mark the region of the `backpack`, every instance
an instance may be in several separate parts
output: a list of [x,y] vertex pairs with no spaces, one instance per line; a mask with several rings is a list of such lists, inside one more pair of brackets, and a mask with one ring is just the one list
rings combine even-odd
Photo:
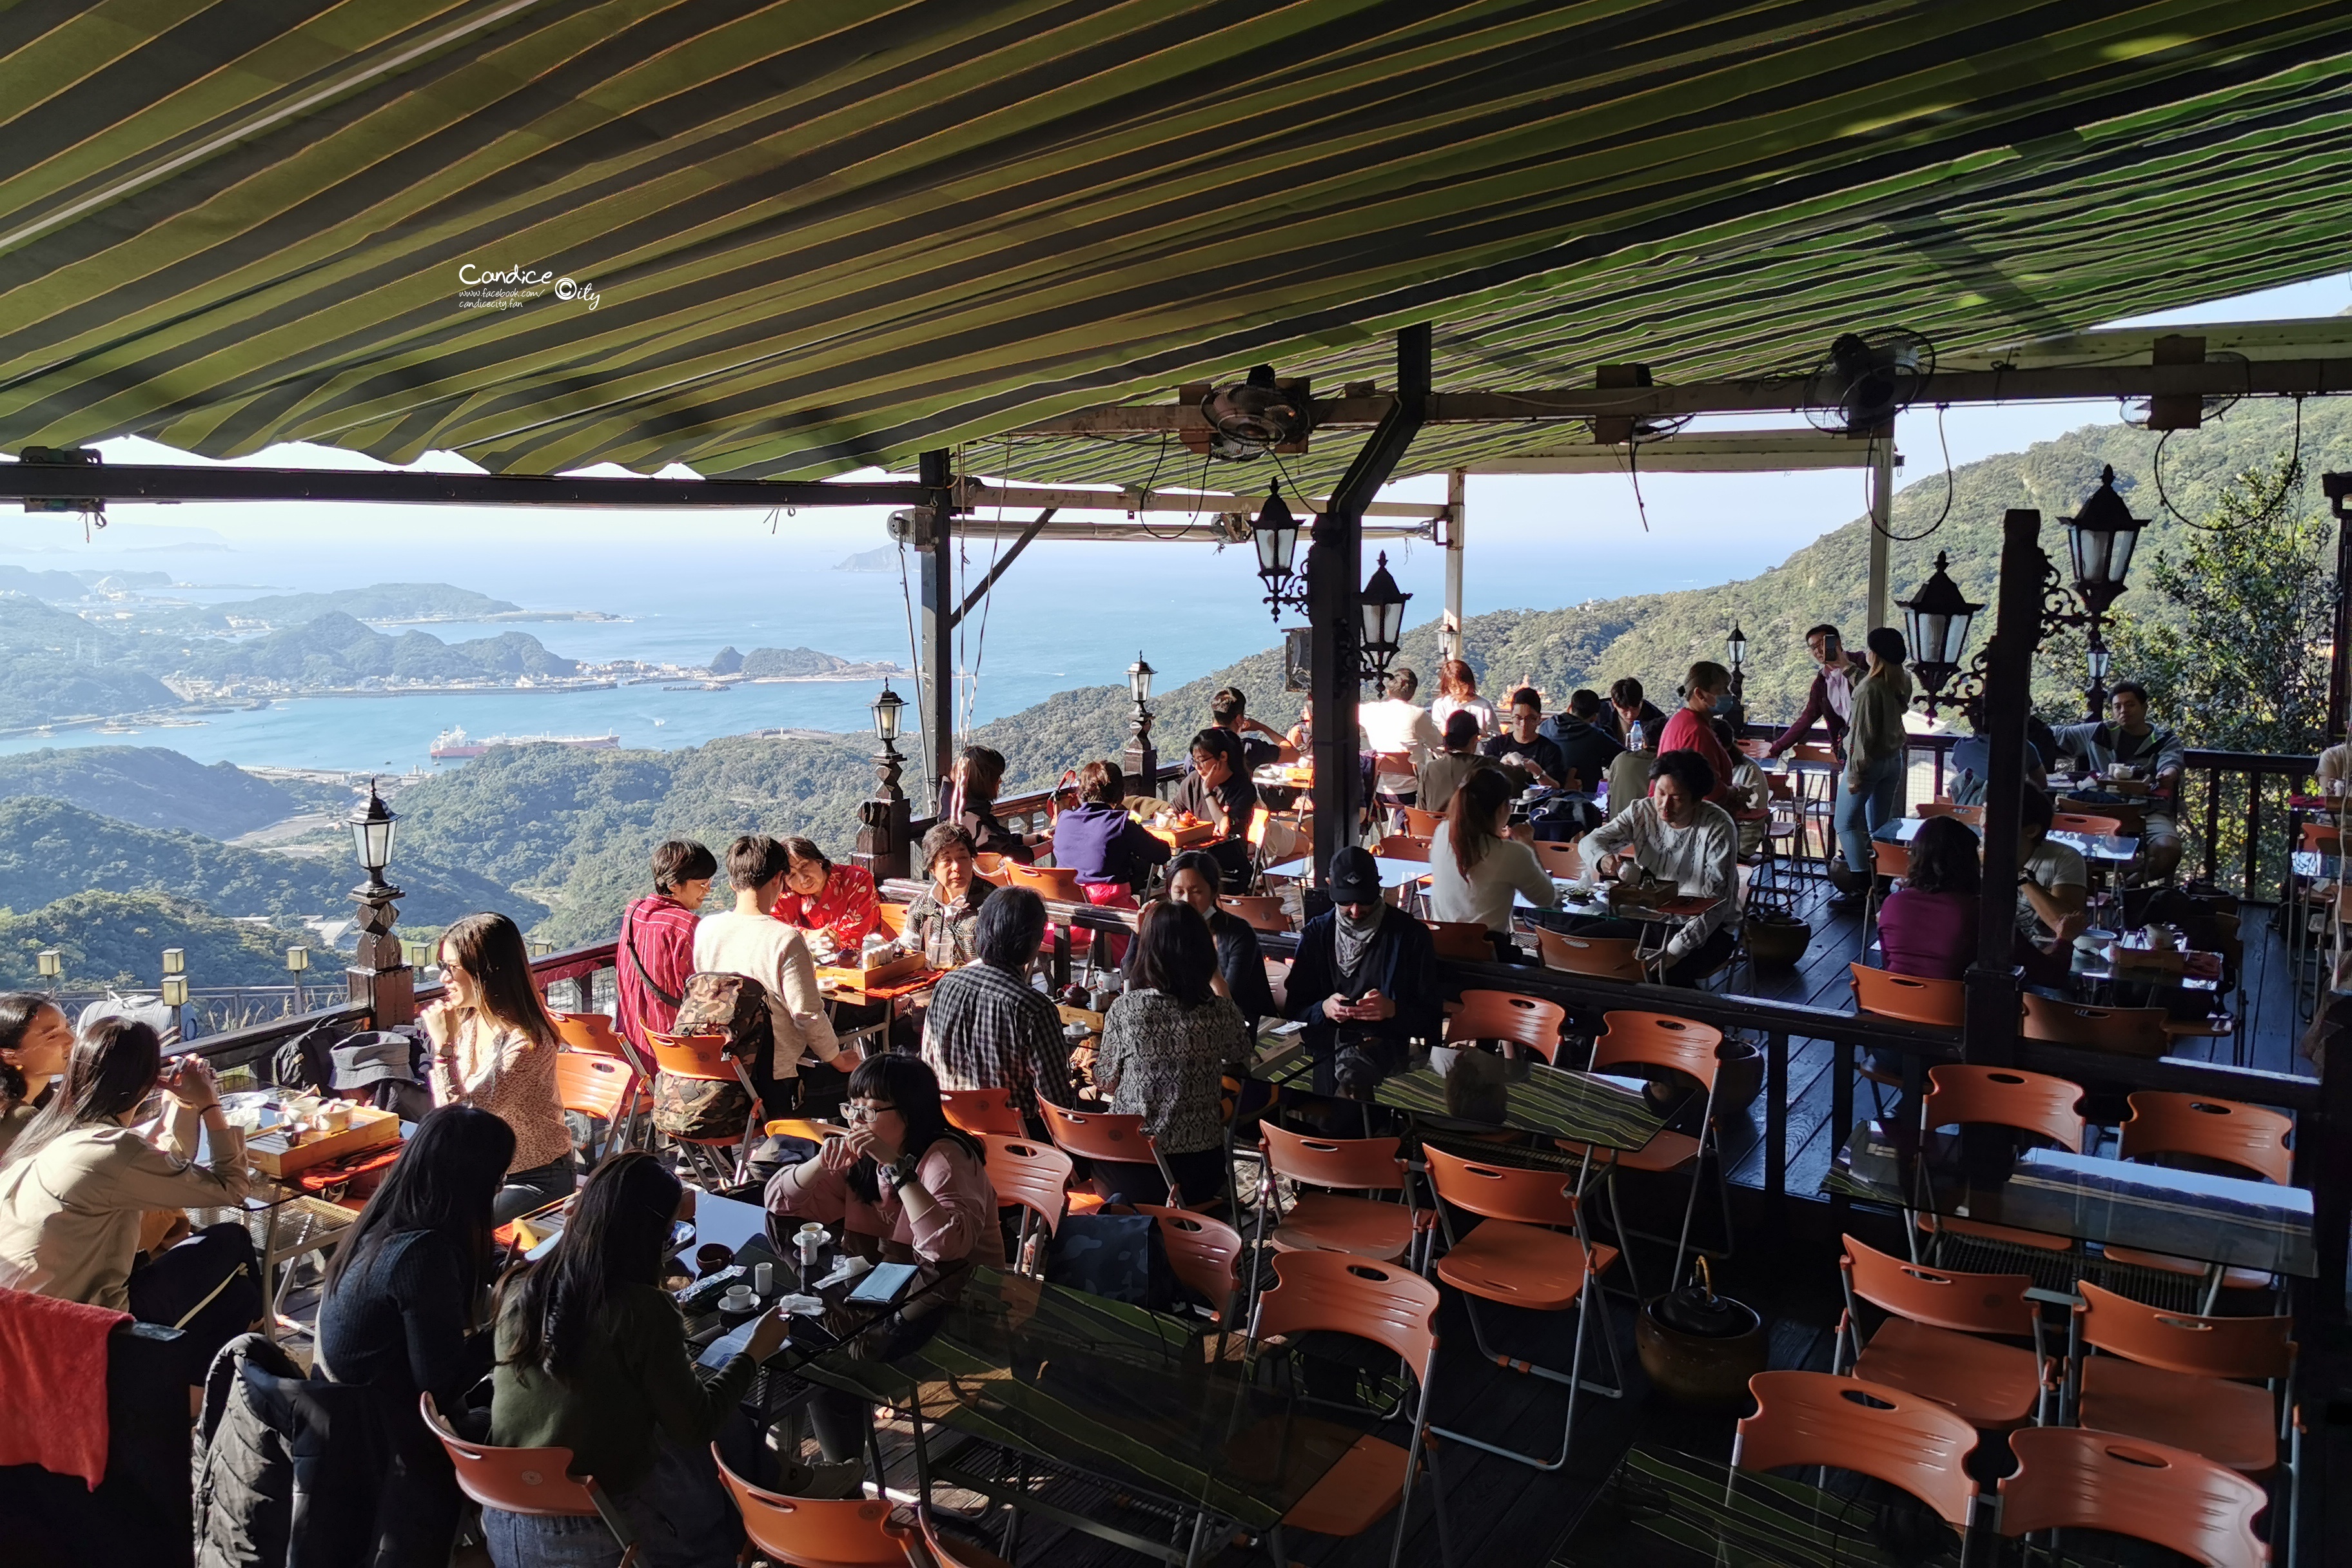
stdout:
[[775,1000],[759,979],[723,972],[699,972],[688,976],[671,1034],[725,1037],[727,1053],[747,1063],[765,1061],[772,1050],[775,1035],[772,1016]]
[[678,1078],[667,1073],[656,1074],[652,1122],[656,1131],[670,1137],[697,1142],[735,1141],[744,1136],[753,1110],[750,1095],[738,1082]]
[[1045,1263],[1046,1282],[1153,1310],[1167,1310],[1178,1299],[1178,1289],[1155,1217],[1108,1207],[1094,1214],[1067,1214],[1052,1235]]

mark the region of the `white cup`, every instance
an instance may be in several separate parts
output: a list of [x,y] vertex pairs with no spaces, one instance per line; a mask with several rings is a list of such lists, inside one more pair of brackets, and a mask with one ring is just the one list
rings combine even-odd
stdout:
[[729,1289],[722,1297],[720,1303],[721,1310],[727,1311],[750,1311],[756,1304],[757,1298],[749,1287],[739,1284]]
[[774,1288],[774,1267],[772,1263],[762,1262],[755,1265],[753,1271],[753,1289],[756,1295],[763,1299],[772,1294]]

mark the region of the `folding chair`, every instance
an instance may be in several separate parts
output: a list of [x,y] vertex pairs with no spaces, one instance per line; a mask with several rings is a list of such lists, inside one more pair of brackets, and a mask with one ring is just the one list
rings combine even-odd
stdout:
[[[740,1136],[694,1139],[662,1134],[689,1163],[713,1176],[719,1185],[734,1185],[747,1179],[750,1152],[761,1121],[760,1097],[741,1060],[723,1050],[724,1039],[719,1036],[677,1036],[649,1033],[656,1071],[679,1079],[739,1084],[752,1102]],[[735,1144],[737,1152],[731,1169],[722,1164],[718,1151]]]
[[2057,1001],[2027,992],[2023,997],[2022,1037],[2147,1058],[2160,1058],[2169,1053],[2173,1037],[2168,1031],[2168,1014],[2163,1007],[2132,1008],[2095,1007]]
[[1463,992],[1459,1006],[1445,1016],[1444,1037],[1449,1044],[1492,1040],[1527,1047],[1549,1063],[1557,1059],[1566,1009],[1555,1002],[1499,990],[1472,989]]
[[1440,1299],[1436,1288],[1399,1264],[1377,1262],[1350,1253],[1308,1251],[1279,1253],[1272,1261],[1276,1282],[1256,1297],[1247,1339],[1254,1358],[1268,1339],[1320,1331],[1351,1335],[1396,1352],[1416,1384],[1410,1440],[1403,1449],[1367,1433],[1283,1516],[1268,1544],[1277,1563],[1290,1561],[1281,1533],[1289,1528],[1343,1538],[1361,1534],[1393,1509],[1397,1516],[1390,1568],[1400,1563],[1414,1477],[1424,1464],[1430,1468],[1444,1559],[1448,1560],[1443,1493],[1437,1483],[1433,1454],[1424,1453],[1438,1342],[1433,1321]]
[[1238,1231],[1216,1219],[1190,1210],[1166,1205],[1135,1205],[1136,1211],[1153,1216],[1168,1255],[1171,1270],[1179,1282],[1201,1295],[1210,1303],[1210,1318],[1223,1327],[1230,1323],[1239,1289],[1236,1263],[1244,1244]]
[[[2045,1419],[2050,1384],[2042,1317],[2026,1292],[2033,1286],[2031,1276],[1951,1272],[1891,1257],[1845,1236],[1840,1266],[1846,1305],[1833,1348],[1833,1370],[1926,1397],[1952,1409],[1979,1429],[2000,1430]],[[1867,1339],[1862,1334],[1858,1304],[1864,1300],[1890,1315]],[[2032,1350],[1997,1342],[2030,1337]]]
[[[1406,1258],[1426,1225],[1412,1200],[1409,1176],[1396,1138],[1341,1140],[1292,1132],[1268,1121],[1260,1125],[1264,1175],[1259,1187],[1255,1250],[1269,1242],[1276,1251],[1330,1249],[1390,1262]],[[1341,1192],[1299,1193],[1268,1235],[1269,1210],[1274,1206],[1276,1181],[1280,1177],[1325,1188],[1402,1194],[1402,1204],[1346,1195]]]
[[[2118,1154],[2124,1160],[2189,1166],[2284,1185],[2292,1182],[2293,1153],[2284,1141],[2294,1126],[2288,1116],[2256,1106],[2213,1097],[2141,1089],[2127,1097],[2131,1113],[2122,1125]],[[2221,1289],[2275,1290],[2281,1283],[2277,1277],[2261,1270],[2211,1266],[2201,1261],[2108,1245],[2102,1249],[2108,1260],[2171,1273],[2210,1277],[2202,1310],[2212,1313]]]
[[[1617,1248],[1591,1245],[1583,1229],[1580,1205],[1566,1173],[1473,1162],[1428,1143],[1423,1152],[1448,1246],[1434,1266],[1437,1279],[1461,1291],[1481,1358],[1517,1372],[1567,1386],[1568,1405],[1559,1451],[1549,1460],[1454,1430],[1435,1427],[1434,1434],[1546,1472],[1561,1469],[1570,1454],[1579,1392],[1588,1391],[1612,1398],[1622,1395],[1624,1374],[1604,1304],[1600,1303],[1596,1282],[1619,1256]],[[1579,1313],[1570,1366],[1565,1371],[1502,1354],[1488,1345],[1475,1301],[1480,1299],[1536,1311]],[[1590,1319],[1597,1314],[1612,1363],[1612,1382],[1606,1385],[1583,1379],[1581,1369]],[[1477,1226],[1456,1235],[1447,1205],[1483,1217]]]
[[2252,1520],[2267,1501],[2263,1489],[2231,1469],[2186,1451],[2128,1436],[2067,1427],[2046,1426],[2015,1432],[2009,1440],[2019,1468],[1999,1482],[2000,1532],[2011,1538],[2069,1528],[2098,1530],[2165,1547],[2215,1568],[2264,1568],[2271,1555],[2252,1529]]
[[[1966,988],[1961,981],[1897,974],[1854,961],[1849,966],[1856,1011],[1916,1023],[1957,1028],[1963,1023]],[[1886,1110],[1882,1088],[1902,1089],[1902,1078],[1873,1067],[1865,1059],[1858,1067],[1858,1075],[1872,1086],[1874,1111],[1883,1117]]]
[[[1727,1184],[1718,1151],[1714,1109],[1723,1035],[1713,1026],[1660,1013],[1625,1010],[1603,1014],[1604,1031],[1595,1040],[1589,1068],[1595,1073],[1629,1065],[1695,1079],[1704,1095],[1703,1121],[1697,1136],[1662,1129],[1639,1150],[1615,1152],[1560,1139],[1556,1146],[1587,1163],[1601,1162],[1611,1204],[1611,1216],[1622,1245],[1638,1235],[1624,1225],[1616,1184],[1621,1170],[1665,1174],[1688,1168],[1692,1184],[1681,1224],[1670,1280],[1681,1280],[1706,1158],[1715,1152],[1724,1228],[1723,1257],[1731,1255],[1733,1237]],[[1629,1247],[1625,1258],[1628,1278],[1637,1299],[1644,1299]]]
[[2068,1411],[2080,1426],[2179,1447],[2252,1478],[2269,1474],[2279,1466],[2282,1440],[2289,1444],[2288,1478],[2281,1495],[2291,1498],[2300,1437],[2293,1418],[2297,1350],[2289,1316],[2218,1317],[2179,1314],[2137,1302],[2085,1280],[2078,1282],[2070,1338]]
[[944,1113],[949,1122],[959,1130],[975,1136],[985,1134],[1017,1138],[1027,1136],[1026,1121],[1005,1089],[948,1089],[940,1090]]
[[562,1047],[570,1051],[620,1060],[634,1076],[623,1102],[625,1121],[615,1131],[615,1147],[626,1149],[637,1146],[642,1117],[650,1110],[649,1093],[652,1079],[652,1063],[613,1026],[612,1020],[601,1014],[561,1013],[554,1015]]
[[[591,1144],[593,1152],[594,1121],[603,1121],[605,1129],[604,1153],[624,1146],[622,1131],[632,1102],[636,1075],[621,1059],[577,1051],[562,1051],[556,1058],[557,1098],[562,1110],[588,1117],[592,1120]],[[592,1154],[583,1169],[603,1154]]]
[[[2068,1080],[2020,1069],[1941,1063],[1929,1071],[1929,1091],[1922,1098],[1921,1131],[1927,1134],[1946,1126],[1992,1125],[2027,1133],[2078,1154],[2082,1149],[2085,1122],[2077,1110],[2083,1089]],[[1916,1228],[1936,1237],[1938,1248],[1945,1235],[2003,1242],[2055,1253],[2074,1250],[2072,1239],[1987,1223],[1915,1213]]]
[[1286,933],[1293,929],[1281,898],[1262,895],[1223,895],[1218,901],[1221,908],[1244,921],[1256,931],[1273,933]]
[[1646,966],[1635,938],[1574,937],[1538,927],[1537,934],[1541,960],[1547,968],[1628,983],[1640,983],[1647,978]]
[[[1169,1205],[1182,1208],[1188,1196],[1180,1191],[1174,1174],[1139,1115],[1091,1110],[1069,1110],[1041,1098],[1038,1107],[1052,1142],[1073,1158],[1119,1164],[1150,1164],[1158,1170],[1169,1191]],[[1205,1201],[1212,1194],[1191,1194],[1193,1201]]]
[[1782,1370],[1754,1374],[1748,1383],[1759,1409],[1738,1423],[1725,1502],[1731,1504],[1738,1473],[1813,1466],[1841,1468],[1871,1478],[1916,1499],[1962,1535],[1963,1554],[1979,1488],[1965,1466],[1979,1439],[1969,1421],[1937,1402],[1886,1385],[1829,1373]]
[[1424,921],[1431,932],[1436,956],[1441,959],[1456,962],[1493,963],[1498,955],[1485,926],[1475,922],[1439,921]]
[[593,1517],[601,1518],[624,1550],[621,1568],[629,1568],[638,1555],[634,1530],[625,1515],[609,1500],[593,1478],[572,1476],[572,1450],[562,1447],[513,1448],[472,1443],[459,1437],[439,1413],[430,1392],[418,1395],[423,1420],[450,1457],[460,1489],[478,1505],[515,1513],[543,1517]]
[[1002,1560],[980,1547],[938,1536],[927,1506],[913,1509],[911,1525],[894,1523],[892,1501],[887,1497],[823,1500],[792,1497],[756,1487],[731,1470],[714,1444],[710,1450],[720,1479],[742,1517],[746,1535],[761,1554],[795,1568],[1005,1568]]

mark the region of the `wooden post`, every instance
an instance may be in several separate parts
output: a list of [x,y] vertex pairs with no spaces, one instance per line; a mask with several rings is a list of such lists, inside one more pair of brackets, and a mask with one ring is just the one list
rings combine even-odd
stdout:
[[952,638],[958,606],[953,593],[954,542],[951,453],[936,449],[920,454],[920,482],[933,493],[929,510],[930,532],[922,553],[920,619],[925,689],[920,717],[925,748],[929,763],[932,814],[943,817],[952,780],[955,757],[954,733],[955,662]]
[[1462,658],[1464,536],[1466,513],[1466,470],[1451,470],[1448,477],[1448,516],[1446,520],[1444,594],[1445,597],[1441,638],[1444,659]]
[[[2341,1324],[2347,1312],[2344,1289],[2348,1256],[2352,1256],[2352,992],[2333,992],[2327,997],[2321,1023],[2312,1035],[2320,1058],[2320,1109],[2316,1117],[2301,1117],[2296,1131],[2293,1181],[2313,1193],[2315,1236],[2318,1270],[2315,1279],[2295,1280],[2299,1317],[2329,1325]],[[2320,1335],[2311,1334],[2303,1342],[2326,1342]]]
[[401,890],[376,879],[352,892],[357,907],[355,921],[359,931],[353,959],[346,970],[349,1001],[369,1010],[371,1028],[388,1029],[412,1023],[415,1016],[414,972],[405,963],[404,946],[394,932]]
[[2323,488],[2338,524],[2333,639],[2330,656],[2326,740],[2328,745],[2344,742],[2347,736],[2347,709],[2352,709],[2352,472],[2323,473]]
[[1307,567],[1312,638],[1310,647],[1315,870],[1320,878],[1339,848],[1360,842],[1359,820],[1363,796],[1360,752],[1361,528],[1363,513],[1406,450],[1426,416],[1431,379],[1431,329],[1425,324],[1402,330],[1398,336],[1398,390],[1394,403],[1355,457],[1315,526]]
[[1994,632],[1979,704],[1990,749],[1988,784],[1982,828],[1985,871],[1976,963],[1967,972],[1963,1041],[1964,1058],[1972,1064],[2008,1066],[2014,1061],[2021,1006],[2018,970],[2013,962],[2015,933],[2015,881],[2032,660],[2040,640],[2045,558],[2038,543],[2039,511],[2019,509],[2005,513]]
[[1890,532],[1893,484],[1894,434],[1891,422],[1882,436],[1874,438],[1870,503],[1871,527],[1868,542],[1867,586],[1864,633],[1890,623]]

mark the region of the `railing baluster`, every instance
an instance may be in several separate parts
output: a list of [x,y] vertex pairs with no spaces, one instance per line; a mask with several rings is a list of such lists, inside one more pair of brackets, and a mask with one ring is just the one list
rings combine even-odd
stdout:
[[2256,868],[2260,841],[2262,784],[2264,775],[2250,770],[2246,774],[2247,800],[2244,822],[2245,837],[2243,847],[2241,899],[2250,901],[2256,897]]
[[1767,1038],[1767,1097],[1765,1139],[1765,1187],[1775,1226],[1786,1225],[1785,1200],[1787,1194],[1789,1067],[1788,1036],[1782,1032],[1773,1032]]
[[2206,769],[2206,800],[2203,858],[2203,879],[2209,886],[2215,881],[2217,863],[2219,811],[2221,784],[2221,771],[2217,765]]

